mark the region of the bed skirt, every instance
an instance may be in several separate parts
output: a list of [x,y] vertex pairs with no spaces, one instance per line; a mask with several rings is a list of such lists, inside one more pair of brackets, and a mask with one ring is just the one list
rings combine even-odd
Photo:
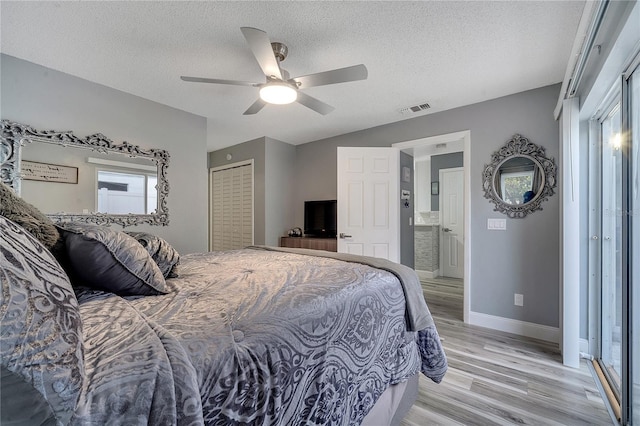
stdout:
[[382,394],[371,410],[363,420],[362,426],[372,426],[389,425],[394,426],[399,425],[410,409],[416,400],[418,395],[418,389],[419,373],[416,373],[405,381],[389,387]]

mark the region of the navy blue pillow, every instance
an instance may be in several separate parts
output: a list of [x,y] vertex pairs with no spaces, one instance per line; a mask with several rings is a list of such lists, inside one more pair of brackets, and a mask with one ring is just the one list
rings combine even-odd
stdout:
[[145,248],[132,237],[123,232],[116,231],[104,226],[68,222],[56,225],[63,235],[67,258],[65,262],[74,285],[80,285],[94,288],[114,293],[122,296],[141,295],[155,295],[167,293],[164,276]]

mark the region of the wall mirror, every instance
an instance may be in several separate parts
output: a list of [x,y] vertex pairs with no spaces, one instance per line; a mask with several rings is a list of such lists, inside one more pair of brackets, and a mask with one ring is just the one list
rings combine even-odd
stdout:
[[116,224],[126,227],[140,224],[167,225],[169,221],[167,203],[169,188],[167,177],[169,155],[167,151],[156,149],[143,149],[126,141],[118,145],[100,133],[80,139],[70,131],[39,131],[27,125],[2,119],[2,133],[0,139],[0,175],[2,182],[13,188],[16,193],[42,211],[55,222],[74,221],[105,225]]
[[556,183],[556,174],[557,168],[553,158],[546,157],[544,148],[533,143],[523,136],[516,134],[501,148],[492,155],[490,164],[485,166],[483,174],[483,182],[484,196],[495,204],[494,210],[501,212],[512,218],[522,218],[535,211],[542,209],[541,204],[553,194]]

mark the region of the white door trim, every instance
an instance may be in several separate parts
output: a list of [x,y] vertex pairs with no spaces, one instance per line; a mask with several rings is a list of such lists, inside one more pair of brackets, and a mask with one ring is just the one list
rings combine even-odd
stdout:
[[248,159],[250,160],[246,160],[215,167],[213,167],[209,169],[210,173],[213,172],[234,168],[235,168],[247,165],[253,165],[254,163],[253,159]]
[[466,130],[457,132],[418,139],[410,141],[392,144],[392,146],[400,149],[411,148],[427,145],[463,140],[464,194],[464,275],[463,318],[465,323],[470,323],[470,300],[472,284],[472,278],[470,273],[471,255],[471,233],[472,235],[470,210],[471,200],[470,143],[471,137],[470,130]]

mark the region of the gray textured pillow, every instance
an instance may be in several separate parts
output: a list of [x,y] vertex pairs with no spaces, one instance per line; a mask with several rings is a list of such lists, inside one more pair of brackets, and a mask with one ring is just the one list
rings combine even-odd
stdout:
[[74,412],[79,396],[84,374],[84,365],[82,347],[82,326],[77,300],[66,275],[51,253],[28,232],[18,225],[0,216],[0,320],[2,324],[0,343],[2,409],[0,413],[0,423],[36,424],[67,424]]
[[49,249],[51,249],[59,238],[59,234],[52,221],[36,208],[32,205],[26,202],[14,193],[12,189],[0,182],[0,216],[3,216],[23,227]]
[[165,240],[155,235],[144,232],[125,232],[129,235],[136,239],[147,251],[158,266],[163,274],[165,278],[177,277],[175,270],[179,262],[179,253]]
[[123,296],[138,295],[154,295],[167,293],[164,276],[145,248],[132,237],[123,232],[116,231],[104,226],[68,222],[58,225],[58,229],[62,231],[65,244],[69,271],[75,285],[82,285],[107,291]]

